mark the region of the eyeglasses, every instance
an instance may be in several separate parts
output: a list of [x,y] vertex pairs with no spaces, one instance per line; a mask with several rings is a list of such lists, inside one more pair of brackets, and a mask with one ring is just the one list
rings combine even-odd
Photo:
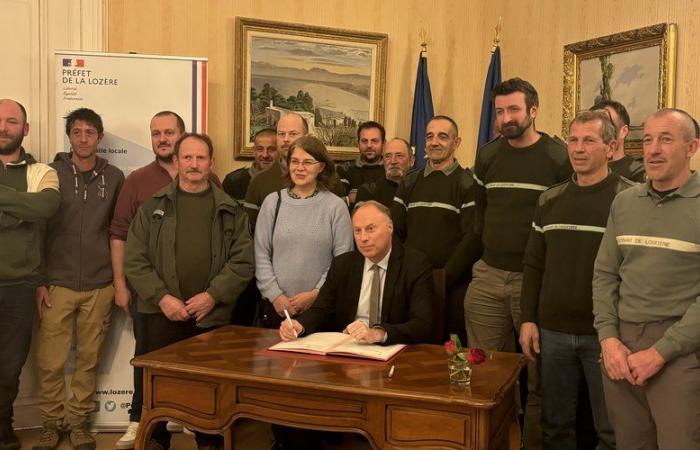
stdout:
[[319,161],[307,159],[308,160],[302,160],[294,159],[294,158],[290,160],[290,167],[293,166],[297,166],[301,165],[303,168],[307,169],[316,164],[319,164]]

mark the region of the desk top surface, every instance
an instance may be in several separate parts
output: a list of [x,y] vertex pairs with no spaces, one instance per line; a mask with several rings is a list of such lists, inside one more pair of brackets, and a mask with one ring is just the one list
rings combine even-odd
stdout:
[[[443,403],[460,404],[480,408],[489,408],[499,403],[503,394],[515,381],[525,361],[521,355],[511,353],[487,352],[487,362],[473,367],[471,386],[461,387],[448,384],[447,357],[442,346],[422,344],[408,347],[388,363],[367,362],[358,358],[320,357],[284,352],[270,352],[264,350],[279,341],[277,330],[232,326],[227,326],[177,343],[133,359],[134,366],[156,369],[176,373],[215,377],[237,381],[322,390],[357,395],[368,395],[417,400],[427,399]],[[391,364],[395,365],[393,376],[389,379],[388,374]]]

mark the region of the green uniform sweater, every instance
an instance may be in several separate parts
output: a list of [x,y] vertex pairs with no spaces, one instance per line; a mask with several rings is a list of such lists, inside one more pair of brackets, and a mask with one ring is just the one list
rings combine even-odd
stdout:
[[595,258],[604,232],[611,203],[618,192],[633,186],[635,184],[611,172],[607,178],[592,186],[579,186],[572,180],[556,185],[540,195],[535,211],[532,227],[524,258],[524,271],[521,297],[522,321],[537,323],[541,328],[572,334],[593,335],[592,277]]
[[667,361],[700,349],[700,176],[694,172],[685,184],[663,198],[651,188],[649,183],[638,185],[619,194],[612,204],[607,226],[595,264],[593,283],[594,324],[600,340],[612,337],[619,337],[618,328],[619,321],[645,323],[673,319],[677,320],[656,343],[649,342]]
[[444,170],[417,170],[409,173],[399,185],[391,210],[395,236],[407,246],[421,251],[427,255],[434,268],[444,268],[452,257],[455,249],[472,229],[474,204],[473,195],[473,178],[470,171],[461,167],[455,161],[454,165]]
[[475,233],[483,239],[483,260],[491,266],[502,270],[519,272],[523,270],[523,257],[530,231],[533,214],[539,195],[549,187],[568,179],[572,172],[564,143],[540,132],[541,138],[530,147],[518,148],[512,147],[505,138],[499,138],[480,148],[477,154],[474,171],[476,208],[475,213]]

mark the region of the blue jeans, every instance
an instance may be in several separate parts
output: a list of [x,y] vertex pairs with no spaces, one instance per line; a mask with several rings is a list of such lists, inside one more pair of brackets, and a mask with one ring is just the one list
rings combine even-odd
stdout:
[[6,427],[12,425],[13,410],[12,406],[18,394],[19,377],[30,348],[33,322],[35,314],[35,286],[28,284],[20,284],[9,286],[0,286],[0,427]]
[[576,450],[576,417],[578,393],[578,387],[583,376],[587,384],[594,421],[599,440],[598,450],[616,449],[613,430],[607,416],[602,384],[602,376],[599,362],[601,349],[596,335],[575,335],[540,328],[541,364],[542,424],[543,434],[543,450]]

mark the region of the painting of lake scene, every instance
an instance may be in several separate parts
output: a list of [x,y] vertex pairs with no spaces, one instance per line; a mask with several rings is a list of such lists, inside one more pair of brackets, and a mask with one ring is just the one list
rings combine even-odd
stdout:
[[357,130],[359,125],[369,120],[383,121],[383,100],[385,85],[386,52],[387,36],[383,34],[344,30],[242,18],[237,18],[237,48],[236,111],[241,115],[234,118],[234,124],[241,133],[242,143],[235,156],[252,156],[252,140],[256,132],[264,128],[274,127],[281,117],[292,112],[302,115],[309,125],[309,132],[322,140],[335,159],[354,158],[357,152]]
[[356,131],[359,124],[369,120],[371,79],[373,59],[372,49],[285,39],[253,37],[251,46],[250,117],[250,139],[261,128],[274,126],[280,115],[287,111],[300,112],[309,122],[311,132],[322,139],[327,146],[357,146]]

